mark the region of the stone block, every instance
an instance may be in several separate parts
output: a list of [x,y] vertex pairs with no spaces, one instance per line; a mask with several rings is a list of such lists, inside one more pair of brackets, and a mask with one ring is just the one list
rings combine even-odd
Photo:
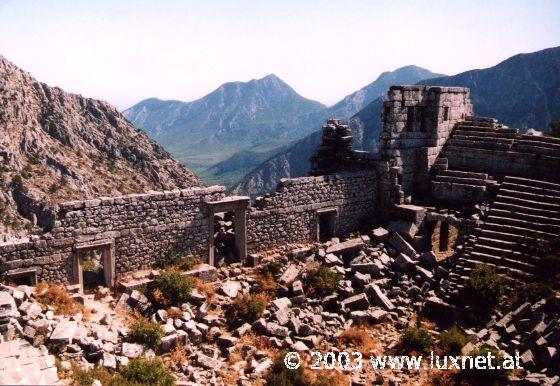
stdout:
[[395,309],[395,307],[393,304],[381,290],[378,285],[372,283],[365,286],[365,291],[371,303],[379,306],[383,308],[388,311],[391,311]]
[[368,300],[368,298],[365,293],[355,295],[345,299],[341,302],[343,308],[350,310],[365,310],[369,308],[370,304]]
[[374,242],[381,243],[385,242],[389,237],[390,232],[384,228],[380,227],[378,227],[372,231],[372,239]]
[[399,252],[404,254],[412,258],[417,258],[417,254],[414,248],[405,240],[397,233],[393,233],[389,239],[389,243]]
[[66,319],[62,319],[57,325],[51,334],[49,338],[50,342],[57,344],[71,344],[78,326],[77,322]]
[[329,246],[326,251],[327,254],[332,254],[345,256],[349,255],[353,255],[360,251],[364,246],[364,241],[360,238],[355,238],[346,241]]

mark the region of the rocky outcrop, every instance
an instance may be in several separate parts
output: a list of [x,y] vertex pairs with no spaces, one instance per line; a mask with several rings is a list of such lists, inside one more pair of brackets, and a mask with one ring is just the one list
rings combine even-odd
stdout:
[[202,186],[200,180],[142,132],[133,127],[114,107],[105,102],[67,93],[59,88],[40,83],[0,55],[0,234],[12,233],[37,225],[44,226],[52,222],[52,207],[60,201],[159,190]]

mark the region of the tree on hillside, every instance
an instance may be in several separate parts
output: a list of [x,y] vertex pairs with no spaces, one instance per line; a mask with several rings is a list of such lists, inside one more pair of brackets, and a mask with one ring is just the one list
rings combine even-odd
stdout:
[[553,120],[549,122],[549,125],[550,131],[549,131],[545,133],[546,135],[558,138],[560,138],[560,120]]

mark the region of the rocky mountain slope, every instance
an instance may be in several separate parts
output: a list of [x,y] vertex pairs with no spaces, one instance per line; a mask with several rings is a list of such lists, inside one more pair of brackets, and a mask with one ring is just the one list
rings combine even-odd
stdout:
[[35,225],[47,225],[52,219],[52,209],[58,201],[125,194],[146,191],[201,186],[202,182],[144,133],[134,127],[113,107],[107,103],[64,92],[59,88],[41,83],[0,55],[0,236],[29,230]]
[[[452,76],[418,79],[406,82],[395,79],[394,84],[416,83],[433,85],[470,87],[474,110],[477,115],[495,117],[507,125],[525,130],[531,127],[541,130],[546,130],[549,121],[560,117],[560,46],[528,54],[516,55],[488,69],[472,70]],[[243,180],[232,189],[236,193],[242,193],[254,196],[261,195],[275,188],[277,181],[281,178],[292,178],[306,175],[309,167],[309,158],[320,141],[320,133],[316,132],[297,142],[292,147],[269,159],[250,172]],[[382,99],[375,99],[348,120],[353,132],[355,149],[377,152],[377,140],[382,128],[380,117],[382,106]]]
[[292,88],[275,75],[269,75],[263,78],[244,82],[226,83],[208,95],[192,102],[164,101],[152,98],[141,102],[122,113],[137,127],[142,129],[187,165],[203,175],[209,166],[219,163],[239,150],[265,146],[269,148],[284,145],[309,133],[301,130],[297,117],[324,109],[322,104],[305,98],[296,93]]

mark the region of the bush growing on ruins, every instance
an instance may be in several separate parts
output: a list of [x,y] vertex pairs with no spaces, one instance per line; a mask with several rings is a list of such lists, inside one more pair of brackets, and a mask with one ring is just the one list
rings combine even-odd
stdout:
[[560,274],[560,255],[556,254],[550,253],[545,255],[539,259],[537,264],[541,271],[544,276],[548,279],[557,279]]
[[161,386],[171,386],[175,384],[174,379],[170,372],[165,367],[161,359],[159,358],[147,359],[143,357],[139,357],[130,361],[127,366],[118,371],[126,381],[132,384],[154,385]]
[[499,350],[492,348],[488,348],[484,347],[484,348],[474,350],[467,355],[474,357],[477,356],[482,356],[487,357],[489,353],[494,357],[492,360],[492,365],[496,369],[472,369],[468,366],[460,371],[459,378],[465,380],[473,385],[486,385],[503,384],[507,377],[513,370],[504,369],[504,357]]
[[434,346],[434,342],[432,337],[427,329],[423,328],[413,327],[408,327],[405,331],[401,339],[399,346],[400,350],[408,354],[412,353],[425,354],[429,352]]
[[341,275],[334,272],[325,266],[321,266],[308,272],[305,281],[306,293],[311,296],[320,297],[330,295],[335,291],[338,284],[341,279]]
[[53,307],[56,314],[63,315],[74,315],[83,310],[83,305],[73,300],[67,290],[62,285],[56,285],[45,282],[39,282],[35,289],[35,297],[37,301],[44,305],[49,305]]
[[88,369],[83,369],[74,364],[73,363],[72,370],[72,377],[74,385],[85,386],[91,386],[96,379],[100,381],[102,385],[106,386],[119,385],[125,385],[124,380],[122,380],[118,373],[114,373],[105,368],[101,366]]
[[[164,307],[171,306],[179,306],[187,301],[190,297],[193,286],[194,286],[192,280],[178,271],[173,269],[162,272],[162,273],[154,278],[153,282],[148,285],[148,294],[150,298],[156,305]],[[160,296],[154,296],[154,294],[158,294],[159,292]]]
[[163,330],[161,326],[157,323],[152,322],[143,317],[140,317],[129,326],[128,333],[128,339],[132,342],[137,343],[144,344],[150,348],[155,349],[158,347],[161,342],[162,337],[165,335]]
[[258,268],[257,272],[261,275],[274,277],[279,275],[282,270],[283,265],[281,261],[275,260],[274,260],[265,264]]
[[458,355],[461,353],[461,349],[467,344],[468,340],[467,336],[466,336],[458,327],[454,326],[449,329],[441,333],[439,337],[439,343],[438,345],[443,351],[446,355]]
[[277,356],[272,367],[272,368],[266,377],[266,384],[269,386],[312,386],[312,381],[305,371],[303,366],[293,370],[287,368],[284,362],[284,358],[285,352]]
[[464,288],[464,294],[465,298],[472,306],[481,311],[488,313],[495,309],[503,295],[506,287],[503,279],[491,267],[484,265],[479,265],[472,271],[468,280]]
[[257,294],[246,294],[240,297],[236,298],[234,302],[227,309],[225,314],[227,319],[232,326],[237,326],[246,322],[251,323],[262,317],[268,303],[269,299],[265,294],[261,293]]

